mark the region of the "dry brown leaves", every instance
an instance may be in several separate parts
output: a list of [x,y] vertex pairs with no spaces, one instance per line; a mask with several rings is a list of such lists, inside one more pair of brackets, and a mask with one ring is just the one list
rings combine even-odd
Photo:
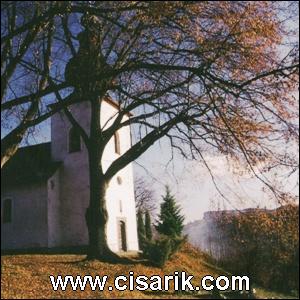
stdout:
[[[64,291],[53,291],[50,281],[49,275],[92,275],[109,276],[107,287],[113,284],[114,277],[121,274],[128,275],[129,271],[133,271],[135,275],[163,275],[167,274],[172,275],[174,271],[185,271],[196,276],[197,280],[205,275],[210,274],[214,276],[218,274],[217,270],[210,265],[204,255],[199,252],[188,245],[185,245],[182,250],[173,257],[166,265],[163,269],[156,268],[139,263],[126,265],[104,263],[97,261],[84,261],[85,255],[12,255],[2,256],[1,261],[2,268],[1,273],[1,299],[24,298],[38,299],[43,298],[129,298],[178,298],[178,295],[172,292],[168,292],[134,291],[126,291],[120,292],[115,289],[110,292],[107,290],[102,292],[98,291],[92,291],[89,287],[84,291],[74,291],[69,287]],[[192,296],[182,295],[183,298],[192,298]]]

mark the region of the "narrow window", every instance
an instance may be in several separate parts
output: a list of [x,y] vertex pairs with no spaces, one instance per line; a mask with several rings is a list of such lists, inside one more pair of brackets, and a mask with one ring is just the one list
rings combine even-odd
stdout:
[[121,153],[120,148],[120,140],[119,133],[117,132],[114,133],[114,138],[115,152],[116,154],[120,154]]
[[120,186],[122,183],[122,178],[119,176],[117,176],[117,182]]
[[72,127],[69,132],[69,151],[70,153],[75,152],[77,152],[81,150],[81,142],[80,135],[78,131],[78,130],[73,127]]
[[119,202],[119,206],[120,212],[121,214],[123,212],[122,203],[121,199]]
[[127,246],[126,229],[126,225],[124,221],[120,221],[119,224],[119,250],[122,251],[127,251]]
[[3,223],[11,223],[12,221],[12,200],[10,199],[5,199],[3,205]]

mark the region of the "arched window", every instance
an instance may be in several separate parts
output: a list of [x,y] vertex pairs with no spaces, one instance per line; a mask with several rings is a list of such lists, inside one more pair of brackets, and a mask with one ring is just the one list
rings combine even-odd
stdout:
[[69,132],[69,152],[76,152],[81,150],[81,142],[80,135],[77,129],[73,127],[72,127]]
[[12,221],[12,199],[8,199],[10,198],[6,199],[5,199],[3,203],[3,223],[11,223]]
[[120,154],[121,153],[120,148],[120,140],[119,133],[117,132],[114,133],[114,138],[115,152],[116,154]]
[[122,251],[127,251],[127,244],[126,229],[126,225],[125,221],[121,220],[119,222],[119,250]]

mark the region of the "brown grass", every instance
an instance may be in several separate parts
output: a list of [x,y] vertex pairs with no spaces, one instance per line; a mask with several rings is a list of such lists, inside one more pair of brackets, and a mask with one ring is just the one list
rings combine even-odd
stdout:
[[[47,299],[51,298],[56,299],[65,298],[118,298],[136,299],[147,298],[195,298],[195,295],[177,295],[174,291],[164,292],[140,291],[136,290],[132,291],[108,291],[107,287],[113,284],[115,276],[123,274],[128,276],[129,272],[133,271],[135,275],[145,275],[149,277],[152,275],[171,275],[176,271],[184,271],[191,275],[195,275],[194,285],[199,284],[199,279],[208,274],[213,276],[224,275],[228,275],[225,271],[214,266],[212,261],[204,254],[187,244],[161,269],[149,266],[141,263],[129,264],[110,264],[97,261],[85,261],[85,255],[7,255],[1,257],[1,298],[4,299]],[[69,285],[65,291],[53,291],[52,286],[50,282],[49,275],[60,275],[64,276],[69,275],[93,275],[108,275],[109,279],[105,291],[92,291],[88,286],[85,291],[73,291]],[[257,289],[257,298],[266,299],[275,299],[292,298],[262,289]],[[197,295],[197,298],[207,299],[208,294],[206,292],[201,295]]]
[[[114,277],[121,274],[128,275],[129,271],[133,271],[135,275],[145,275],[149,277],[152,275],[163,275],[167,274],[171,275],[176,271],[185,271],[189,274],[193,274],[198,279],[205,275],[210,274],[214,276],[219,274],[218,270],[208,263],[205,255],[188,245],[185,245],[162,269],[149,266],[140,263],[134,264],[110,264],[97,261],[85,261],[83,255],[9,255],[1,257],[1,262],[2,268],[1,273],[1,298],[5,299],[12,298],[167,298],[174,297],[179,298],[179,296],[173,292],[129,291],[120,292],[115,289],[111,292],[106,289],[105,291],[92,291],[89,287],[84,291],[72,291],[71,286],[64,291],[53,291],[50,281],[49,275],[93,275],[108,275],[109,279],[106,287],[113,284]],[[185,295],[181,295],[180,298],[190,298],[193,296]]]

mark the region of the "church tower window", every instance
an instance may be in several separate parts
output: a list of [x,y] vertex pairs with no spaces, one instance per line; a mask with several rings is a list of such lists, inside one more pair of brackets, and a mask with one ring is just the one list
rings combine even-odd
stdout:
[[120,186],[122,183],[122,178],[119,176],[117,176],[117,182]]
[[77,129],[73,127],[72,127],[69,132],[69,153],[76,152],[77,152],[81,150],[81,142],[80,135]]
[[120,139],[119,134],[120,133],[116,132],[114,134],[114,140],[115,152],[116,154],[120,154],[121,153],[120,148]]

